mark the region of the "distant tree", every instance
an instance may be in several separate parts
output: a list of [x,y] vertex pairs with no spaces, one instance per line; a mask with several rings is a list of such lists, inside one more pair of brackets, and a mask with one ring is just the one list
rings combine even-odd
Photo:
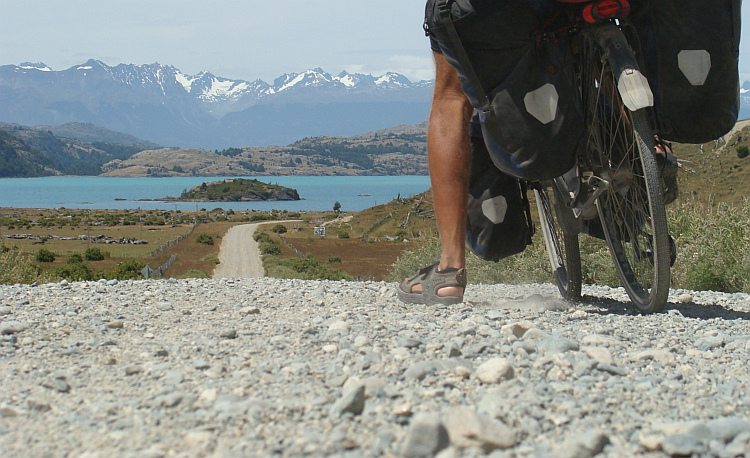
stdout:
[[337,213],[340,212],[341,208],[341,206],[340,202],[336,201],[333,206],[333,211]]

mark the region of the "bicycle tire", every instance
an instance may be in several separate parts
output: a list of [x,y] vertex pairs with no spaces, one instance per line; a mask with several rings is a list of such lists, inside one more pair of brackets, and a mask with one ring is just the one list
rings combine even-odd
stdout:
[[563,204],[558,190],[553,181],[550,187],[541,185],[534,190],[542,233],[556,285],[563,299],[570,301],[576,301],[580,299],[582,282],[580,251],[577,231],[570,229],[563,212],[569,211],[573,219],[572,210]]
[[654,155],[655,142],[648,125],[648,115],[645,109],[632,112],[623,104],[616,88],[617,84],[599,47],[590,41],[588,58],[583,61],[591,73],[581,81],[589,133],[586,148],[595,173],[609,182],[609,186],[596,202],[606,241],[621,282],[632,302],[644,313],[660,312],[665,308],[669,292],[671,256],[662,185]]

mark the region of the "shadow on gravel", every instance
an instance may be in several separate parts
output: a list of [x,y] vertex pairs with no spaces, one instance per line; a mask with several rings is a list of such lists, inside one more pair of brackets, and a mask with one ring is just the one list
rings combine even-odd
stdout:
[[[724,320],[750,320],[750,312],[741,311],[729,309],[720,305],[712,304],[679,303],[669,302],[662,313],[667,314],[670,310],[674,310],[678,312],[683,316],[689,318],[706,319],[720,318]],[[592,296],[584,295],[581,300],[581,303],[598,307],[601,310],[590,310],[591,313],[627,315],[641,315],[640,310],[630,302],[626,302]]]
[[[683,316],[687,318],[697,318],[703,320],[709,320],[713,318],[720,318],[724,320],[750,320],[750,312],[729,309],[715,304],[697,304],[693,303],[683,304],[675,302],[668,302],[662,313],[669,313],[670,310],[676,310]],[[584,296],[581,300],[582,303],[599,307],[600,310],[591,310],[592,313],[623,315],[641,315],[641,311],[631,302],[625,302],[593,296]]]

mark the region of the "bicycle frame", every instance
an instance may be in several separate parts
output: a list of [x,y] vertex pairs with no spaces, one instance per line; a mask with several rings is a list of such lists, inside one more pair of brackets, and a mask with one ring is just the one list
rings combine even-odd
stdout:
[[[654,97],[647,79],[642,73],[627,40],[618,24],[626,20],[631,8],[627,0],[555,0],[560,3],[569,4],[566,13],[571,17],[572,23],[559,32],[571,35],[588,34],[596,41],[607,58],[607,62],[617,80],[617,90],[624,105],[632,112],[646,108],[654,108]],[[553,180],[570,197],[569,204],[577,219],[583,215],[590,215],[598,198],[610,185],[609,181],[588,171],[580,173],[575,170]],[[579,201],[579,194],[576,190],[575,181],[579,180],[593,191],[588,193],[585,201]],[[544,34],[537,39],[545,39]]]
[[[543,199],[544,207],[539,210],[549,257],[560,292],[566,298],[573,299],[580,290],[580,257],[577,237],[582,232],[606,240],[619,277],[632,301],[645,313],[663,310],[669,290],[669,264],[666,256],[670,251],[663,195],[654,155],[655,139],[651,125],[655,119],[653,94],[622,29],[626,26],[630,7],[627,0],[557,0],[568,5],[561,10],[570,23],[555,32],[541,34],[536,39],[572,39],[587,134],[583,147],[579,152],[577,166],[562,176],[535,186],[537,197]],[[554,196],[554,208],[550,209],[550,199]],[[559,14],[549,22],[560,19]],[[565,250],[560,249],[564,240]]]

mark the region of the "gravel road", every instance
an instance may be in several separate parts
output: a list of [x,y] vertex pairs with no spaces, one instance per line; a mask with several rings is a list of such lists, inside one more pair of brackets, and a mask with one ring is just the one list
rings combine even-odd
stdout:
[[239,225],[231,227],[223,237],[218,258],[220,262],[214,273],[213,278],[218,279],[264,278],[264,270],[258,245],[253,238],[254,231],[262,225],[266,225],[282,223],[292,223],[301,222],[301,220],[284,220],[282,221],[266,221],[258,223]]
[[213,279],[232,278],[260,278],[264,276],[264,271],[258,246],[252,237],[256,229],[262,224],[269,223],[255,223],[232,226],[223,237],[218,257],[220,262],[213,275]]
[[632,308],[621,289],[584,287],[587,302],[573,305],[560,301],[553,285],[471,285],[463,305],[431,307],[400,304],[391,283],[306,281],[261,278],[236,280],[202,279],[86,282],[0,286],[0,457],[67,456],[73,457],[252,456],[482,456],[504,457],[669,456],[750,456],[750,295],[674,290],[666,313],[642,317]]

